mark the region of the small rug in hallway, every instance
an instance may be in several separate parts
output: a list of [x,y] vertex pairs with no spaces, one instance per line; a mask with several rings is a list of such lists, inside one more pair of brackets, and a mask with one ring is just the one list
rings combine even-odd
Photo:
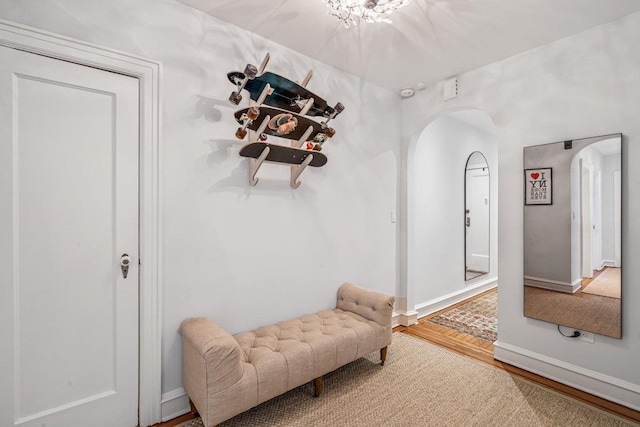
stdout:
[[494,342],[497,338],[497,288],[490,292],[458,307],[444,312],[437,316],[427,319],[428,322],[442,326],[486,340]]
[[[401,333],[394,333],[385,366],[380,366],[378,353],[373,353],[326,375],[324,393],[318,398],[313,398],[313,385],[306,384],[260,405],[221,424],[220,427],[247,427],[372,426],[396,427],[419,426],[548,426],[579,427],[628,426],[633,425],[619,418],[505,372]],[[203,427],[202,420],[197,419],[182,423],[180,427]]]

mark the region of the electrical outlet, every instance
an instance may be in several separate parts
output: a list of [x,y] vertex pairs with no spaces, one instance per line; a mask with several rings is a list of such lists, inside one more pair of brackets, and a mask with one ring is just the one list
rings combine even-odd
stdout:
[[590,332],[580,331],[579,330],[580,334],[579,339],[586,342],[594,344],[593,343],[595,342],[595,338],[593,333]]

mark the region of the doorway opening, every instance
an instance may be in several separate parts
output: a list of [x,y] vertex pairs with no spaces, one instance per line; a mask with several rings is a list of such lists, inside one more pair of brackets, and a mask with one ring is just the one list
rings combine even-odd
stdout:
[[[449,342],[451,347],[459,346],[460,342],[478,340],[472,352],[479,352],[492,357],[497,327],[497,255],[497,183],[498,157],[496,129],[489,115],[481,110],[466,108],[442,112],[430,120],[418,139],[410,145],[407,155],[407,292],[408,308],[415,310],[418,324],[409,328],[442,344]],[[477,323],[478,315],[459,315],[470,311],[484,312],[482,321]],[[479,332],[486,327],[486,333]]]

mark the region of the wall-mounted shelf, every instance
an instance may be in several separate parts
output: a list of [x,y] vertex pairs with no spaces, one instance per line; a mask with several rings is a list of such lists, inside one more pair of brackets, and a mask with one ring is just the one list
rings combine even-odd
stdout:
[[[241,125],[235,135],[241,139],[248,137],[249,141],[240,151],[240,155],[249,158],[249,184],[254,187],[259,181],[257,174],[264,162],[271,162],[290,165],[290,186],[296,190],[300,185],[299,177],[308,166],[320,167],[327,163],[327,157],[320,152],[323,143],[333,136],[336,132],[327,124],[345,108],[340,103],[330,108],[324,100],[305,88],[314,74],[311,69],[300,84],[275,74],[264,72],[270,57],[268,53],[258,69],[249,63],[243,72],[228,72],[228,79],[237,86],[237,90],[232,93],[228,100],[237,105],[242,98],[241,91],[246,89],[250,95],[250,107],[236,111],[235,118]],[[291,146],[267,141],[268,135],[289,140]],[[324,118],[320,123],[310,118],[318,116]]]

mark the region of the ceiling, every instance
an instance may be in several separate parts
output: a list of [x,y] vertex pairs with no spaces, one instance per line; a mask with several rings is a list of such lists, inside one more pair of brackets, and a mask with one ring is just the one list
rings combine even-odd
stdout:
[[640,10],[640,0],[414,0],[391,15],[392,23],[365,23],[347,28],[334,17],[327,13],[328,9],[323,0],[179,0],[184,3],[230,23],[265,37],[299,52],[395,92],[406,87],[415,87],[418,82],[429,84],[571,35]]

